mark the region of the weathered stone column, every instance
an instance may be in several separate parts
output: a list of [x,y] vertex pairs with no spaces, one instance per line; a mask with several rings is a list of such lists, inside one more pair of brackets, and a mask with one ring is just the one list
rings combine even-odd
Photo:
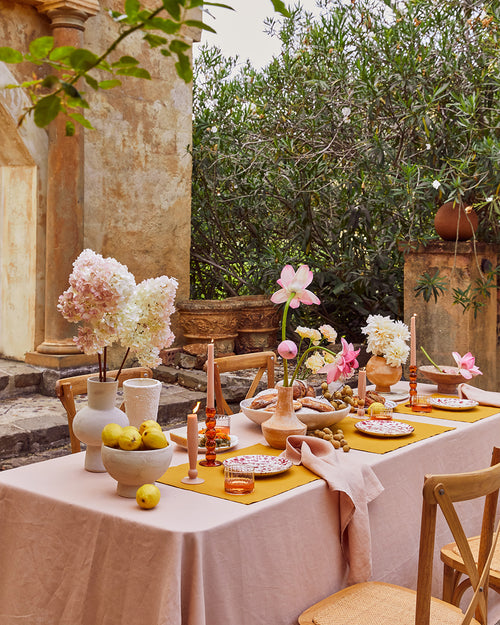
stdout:
[[[66,117],[60,114],[49,126],[46,238],[45,307],[45,330],[43,343],[37,347],[37,353],[59,355],[80,353],[72,340],[75,330],[74,325],[67,322],[57,310],[58,296],[68,287],[68,277],[72,270],[72,264],[83,248],[84,150],[84,137],[83,128],[77,124],[74,136],[65,136]],[[50,17],[55,46],[63,46],[82,47],[86,19],[98,13],[99,5],[98,0],[46,0],[36,9]]]

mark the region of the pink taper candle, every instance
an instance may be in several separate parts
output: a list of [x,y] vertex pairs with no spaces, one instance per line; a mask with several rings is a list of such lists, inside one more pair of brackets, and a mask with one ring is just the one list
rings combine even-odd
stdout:
[[200,484],[204,482],[204,479],[198,477],[197,460],[199,441],[198,420],[196,412],[199,406],[199,401],[192,414],[187,415],[187,444],[189,464],[188,476],[180,480],[184,483],[191,484]]
[[210,343],[208,346],[207,374],[207,403],[206,407],[212,410],[215,406],[214,401],[214,344]]
[[410,321],[410,366],[416,366],[416,314],[413,314]]

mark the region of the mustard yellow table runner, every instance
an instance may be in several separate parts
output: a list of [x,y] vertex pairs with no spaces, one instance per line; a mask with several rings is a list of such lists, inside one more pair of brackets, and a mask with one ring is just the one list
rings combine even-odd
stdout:
[[[245,504],[261,501],[310,482],[320,478],[303,466],[293,466],[283,473],[274,476],[260,477],[255,477],[255,487],[253,493],[246,495],[232,495],[224,492],[224,476],[222,467],[209,468],[198,465],[198,475],[206,481],[201,485],[190,485],[182,483],[181,479],[187,475],[189,467],[188,463],[170,467],[158,481],[164,484]],[[225,453],[217,454],[217,459],[222,461],[227,458],[236,456],[262,454],[279,456],[283,450],[277,450],[261,444],[255,445]]]
[[[462,411],[433,408],[431,412],[425,413],[421,413],[413,412],[411,408],[406,406],[405,402],[397,405],[393,412],[411,415],[417,415],[451,421],[469,423],[473,423],[490,416],[497,414],[500,410],[498,407],[483,406],[479,405],[471,409]],[[450,397],[446,395],[434,394],[431,397]]]
[[348,416],[336,426],[344,431],[344,438],[352,449],[374,453],[383,454],[431,437],[444,432],[454,430],[454,427],[450,427],[424,423],[403,420],[398,418],[397,420],[402,422],[411,424],[415,429],[411,434],[406,436],[393,438],[377,437],[359,432],[354,424],[361,419]]

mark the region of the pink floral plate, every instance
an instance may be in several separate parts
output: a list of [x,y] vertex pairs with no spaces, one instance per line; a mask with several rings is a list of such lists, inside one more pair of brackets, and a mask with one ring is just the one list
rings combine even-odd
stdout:
[[431,397],[429,400],[433,407],[448,410],[467,410],[473,408],[478,405],[478,402],[474,400],[465,399],[450,397]]
[[414,431],[414,427],[412,425],[398,421],[390,420],[368,419],[370,420],[359,421],[354,424],[356,429],[366,434],[381,437],[399,437],[409,435]]
[[229,458],[223,461],[223,466],[228,466],[237,464],[250,465],[254,467],[254,476],[266,476],[275,475],[286,471],[292,466],[292,462],[288,459],[284,457],[267,455],[244,455]]

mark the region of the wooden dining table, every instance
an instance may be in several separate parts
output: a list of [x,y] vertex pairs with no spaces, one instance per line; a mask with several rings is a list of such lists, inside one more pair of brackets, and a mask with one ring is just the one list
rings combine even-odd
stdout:
[[[312,475],[307,482],[252,503],[248,503],[166,483],[159,483],[161,502],[153,510],[141,510],[134,500],[116,495],[116,482],[106,473],[91,473],[83,469],[83,452],[5,471],[0,474],[0,624],[5,625],[204,625],[294,625],[303,609],[346,585],[348,567],[339,541],[339,494],[329,489],[324,480]],[[422,439],[408,437],[395,440],[396,448],[384,452],[356,449],[372,438],[353,431],[354,417],[346,417],[346,437],[352,448],[348,453],[338,450],[345,472],[361,461],[371,467],[385,489],[369,506],[373,579],[416,588],[422,486],[424,474],[473,470],[489,466],[493,444],[500,444],[500,409],[490,409],[488,415],[471,422],[463,421],[463,412],[433,411],[432,415],[398,413],[397,418],[438,428],[424,430],[429,434]],[[241,454],[255,444],[266,445],[259,426],[240,413],[232,416],[231,433],[239,439],[233,452]],[[463,505],[466,532],[477,532],[483,510],[472,502]],[[187,451],[176,444],[171,467],[183,465],[178,474],[187,474]],[[451,540],[444,523],[437,523],[436,550]],[[440,595],[441,565],[436,557],[434,593]],[[222,493],[223,470],[219,467],[207,469],[220,481]],[[419,384],[419,392],[435,393],[434,385]],[[409,386],[403,381],[396,388],[403,395]],[[256,492],[268,478],[256,478]]]

